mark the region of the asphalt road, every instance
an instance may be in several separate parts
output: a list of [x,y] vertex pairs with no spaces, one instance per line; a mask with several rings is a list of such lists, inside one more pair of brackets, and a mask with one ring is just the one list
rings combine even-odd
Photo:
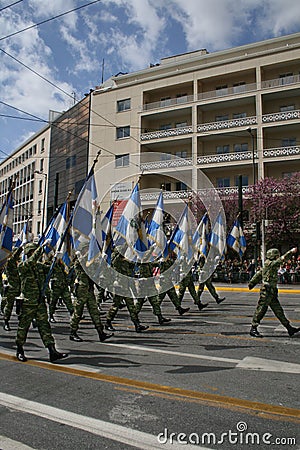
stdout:
[[[217,290],[227,299],[219,305],[204,291],[202,302],[209,302],[209,306],[201,312],[193,305],[190,295],[186,294],[183,305],[192,307],[185,316],[179,316],[170,301],[165,299],[162,307],[164,315],[173,320],[163,327],[158,324],[149,304],[145,304],[140,315],[141,322],[151,327],[141,335],[135,332],[126,309],[120,310],[114,324],[116,329],[114,337],[104,343],[100,343],[87,311],[78,331],[84,342],[76,343],[69,340],[68,313],[62,306],[56,312],[57,323],[52,326],[58,349],[69,353],[69,357],[58,364],[51,364],[36,329],[30,329],[25,349],[29,362],[21,363],[16,360],[14,339],[17,326],[16,316],[11,320],[12,332],[0,331],[0,358],[1,376],[0,411],[0,450],[33,448],[51,450],[190,448],[229,449],[300,449],[299,377],[300,373],[300,333],[291,339],[270,310],[259,328],[265,338],[257,339],[249,337],[250,324],[259,292],[249,291],[243,286],[223,286],[216,284]],[[292,287],[280,293],[280,299],[287,316],[295,326],[300,326],[300,291]],[[109,301],[102,306],[105,311],[111,306]]]

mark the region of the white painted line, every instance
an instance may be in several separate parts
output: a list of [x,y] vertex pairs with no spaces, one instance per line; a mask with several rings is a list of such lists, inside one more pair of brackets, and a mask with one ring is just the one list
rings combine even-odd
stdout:
[[[157,436],[146,433],[111,423],[67,411],[10,395],[4,393],[0,393],[0,403],[4,406],[21,412],[30,414],[73,427],[74,428],[80,429],[99,436],[144,450],[162,449],[173,450],[180,450],[187,449],[194,450],[196,446],[188,444],[184,445],[176,443],[172,444],[168,443],[164,444],[159,443]],[[206,449],[206,447],[197,447],[197,449]]]
[[0,446],[1,450],[17,450],[15,449],[22,450],[34,450],[33,448],[21,443],[17,441],[15,441],[5,437],[6,436],[0,436]]
[[289,373],[300,374],[300,364],[289,363],[283,361],[269,360],[260,358],[250,357],[246,357],[235,366],[238,368],[253,370],[269,371],[274,372]]

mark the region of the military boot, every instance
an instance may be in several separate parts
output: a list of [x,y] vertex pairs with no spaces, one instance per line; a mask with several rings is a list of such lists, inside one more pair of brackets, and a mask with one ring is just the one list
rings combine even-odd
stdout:
[[27,360],[26,356],[25,356],[23,347],[21,345],[17,345],[17,349],[16,354],[17,359],[22,362],[26,362]]
[[105,325],[105,329],[109,331],[115,331],[115,330],[112,324],[111,320],[107,320]]
[[49,322],[54,323],[56,323],[56,321],[53,314],[50,314],[49,318]]
[[72,341],[79,342],[83,342],[83,339],[79,337],[76,331],[71,331],[71,333],[69,339]]
[[164,325],[166,323],[170,322],[171,320],[172,319],[168,318],[163,317],[160,313],[158,316],[157,314],[158,321],[160,325]]
[[183,308],[180,306],[177,308],[179,315],[182,315],[186,313],[191,309],[189,308]]
[[223,302],[226,298],[227,297],[221,297],[223,298],[217,297],[216,299],[216,303],[219,304]]
[[208,303],[204,303],[200,302],[199,304],[198,302],[198,306],[197,304],[199,311],[200,309],[200,311],[208,306]]
[[49,354],[49,358],[51,362],[54,362],[60,359],[62,359],[68,357],[68,354],[64,353],[61,353],[57,351],[54,344],[49,344],[51,345],[48,345]]
[[4,321],[4,324],[3,329],[6,331],[11,331],[10,324],[9,326],[9,322],[6,318]]
[[295,334],[300,331],[300,327],[298,328],[296,328],[292,326],[289,323],[286,327],[287,330],[290,337],[291,337]]
[[258,338],[262,338],[264,336],[257,330],[257,326],[253,326],[252,324],[250,331],[250,336]]
[[108,339],[112,337],[113,335],[114,337],[114,333],[109,333],[111,334],[106,333],[102,330],[101,329],[97,329],[97,330],[99,337],[100,341],[103,342]]
[[141,322],[137,321],[135,322],[134,323],[135,327],[135,331],[138,333],[139,333],[148,329],[150,327],[141,324],[139,323]]

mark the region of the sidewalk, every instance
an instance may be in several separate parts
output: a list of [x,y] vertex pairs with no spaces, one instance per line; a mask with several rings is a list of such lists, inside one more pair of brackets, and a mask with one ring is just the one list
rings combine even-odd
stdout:
[[[234,283],[230,284],[219,282],[213,282],[214,285],[217,290],[222,291],[236,291],[245,292],[245,291],[250,292],[259,292],[260,288],[260,285],[257,285],[253,290],[249,291],[248,284],[246,283]],[[300,294],[300,284],[278,284],[278,287],[279,293],[295,293]],[[207,290],[206,286],[204,290]]]

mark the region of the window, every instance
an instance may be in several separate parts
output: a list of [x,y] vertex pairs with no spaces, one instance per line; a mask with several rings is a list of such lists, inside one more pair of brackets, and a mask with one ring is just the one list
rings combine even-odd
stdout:
[[234,144],[234,152],[244,152],[248,151],[248,143],[243,143],[239,144]]
[[171,154],[162,153],[161,155],[161,159],[162,161],[166,160],[170,160],[172,156]]
[[187,185],[185,183],[181,182],[176,182],[176,191],[186,191],[187,189]]
[[33,154],[35,155],[37,152],[37,147],[36,143],[33,147]]
[[296,175],[298,172],[283,172],[282,174],[282,178],[290,178]]
[[160,130],[167,130],[172,128],[172,124],[168,123],[169,124],[164,124],[160,125]]
[[167,96],[169,97],[162,97],[160,100],[160,106],[162,107],[171,105],[171,97]]
[[39,168],[40,172],[43,172],[44,166],[44,159],[41,159],[40,162],[40,170]]
[[130,126],[125,126],[123,127],[117,127],[116,131],[116,135],[117,139],[119,139],[126,138],[130,136]]
[[246,88],[246,83],[244,82],[237,82],[239,83],[234,83],[233,86],[233,93],[238,93],[245,92]]
[[175,127],[178,128],[186,127],[187,126],[187,122],[179,122],[175,124]]
[[41,142],[41,153],[45,151],[45,138],[43,138]]
[[39,180],[39,194],[41,194],[43,189],[43,180]]
[[280,112],[292,111],[295,110],[295,105],[283,105],[285,106],[280,106]]
[[179,103],[183,103],[187,102],[187,99],[188,97],[186,93],[184,94],[177,94],[176,97],[176,102]]
[[221,146],[217,146],[216,149],[216,153],[218,154],[229,153],[229,145],[219,145]]
[[42,201],[39,200],[38,203],[38,213],[40,216],[41,212],[42,206]]
[[116,155],[115,158],[115,167],[124,167],[129,165],[129,152],[128,154]]
[[233,119],[244,118],[247,116],[246,112],[241,112],[243,113],[234,113],[233,115]]
[[222,96],[228,94],[228,86],[226,85],[220,85],[222,86],[217,86],[216,89],[216,95],[218,96]]
[[216,183],[217,183],[217,187],[219,188],[230,187],[230,178],[217,178]]
[[41,231],[41,223],[39,220],[37,223],[37,235],[40,235]]
[[283,138],[282,141],[282,147],[296,146],[297,145],[296,142],[296,138],[292,137],[293,138]]
[[293,73],[291,72],[287,73],[281,74],[279,76],[280,80],[280,84],[283,85],[291,83],[294,81],[293,78]]
[[160,188],[163,190],[168,191],[168,192],[171,191],[171,183],[169,182],[165,183],[162,183]]
[[[248,176],[246,175],[242,175],[242,186],[248,186]],[[238,186],[239,184],[239,176],[235,176],[235,186]]]
[[66,160],[66,169],[69,169],[75,166],[76,166],[76,155],[73,155],[69,157]]
[[229,120],[229,116],[228,114],[224,114],[222,115],[217,115],[215,119],[216,122]]
[[118,101],[117,102],[117,112],[121,112],[123,111],[130,110],[131,106],[131,100],[130,98],[122,100]]
[[187,158],[187,151],[178,151],[174,153],[176,154],[175,155],[178,157],[183,158]]

